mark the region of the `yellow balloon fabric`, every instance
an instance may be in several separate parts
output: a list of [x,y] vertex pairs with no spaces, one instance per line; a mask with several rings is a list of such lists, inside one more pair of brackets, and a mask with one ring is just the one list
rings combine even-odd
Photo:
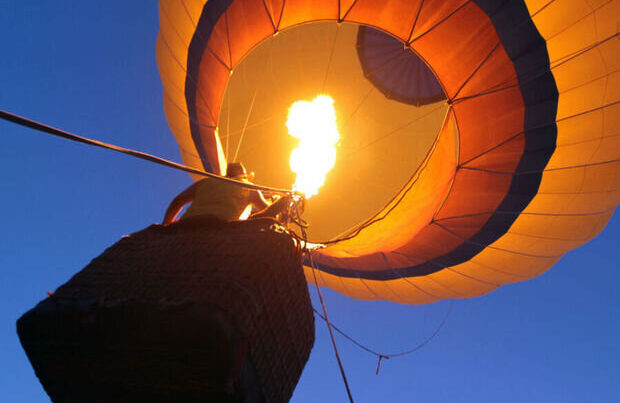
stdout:
[[[619,1],[575,0],[496,1],[484,0],[208,0],[161,0],[157,58],[164,89],[164,109],[186,165],[222,174],[227,160],[237,157],[256,172],[257,183],[288,188],[294,180],[286,165],[294,143],[285,132],[286,111],[292,102],[328,92],[334,99],[342,138],[335,167],[319,195],[309,201],[306,214],[313,229],[312,240],[334,241],[312,254],[320,284],[354,298],[414,304],[483,295],[504,284],[531,279],[548,269],[566,252],[585,243],[602,230],[620,200],[619,88],[620,54],[618,35],[620,8]],[[373,26],[403,41],[403,50],[416,52],[436,75],[448,101],[419,107],[389,99],[365,77],[355,49],[358,25]],[[395,85],[414,78],[394,72]],[[305,267],[307,280],[312,281],[311,268]]]

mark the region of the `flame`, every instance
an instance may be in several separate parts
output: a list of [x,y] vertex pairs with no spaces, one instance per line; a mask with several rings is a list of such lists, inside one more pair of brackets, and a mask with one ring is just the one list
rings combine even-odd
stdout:
[[298,147],[292,151],[290,159],[290,167],[297,176],[293,189],[302,193],[308,198],[318,193],[319,188],[323,185],[327,173],[333,168],[336,158],[336,145],[339,140],[339,134],[337,126],[333,99],[326,95],[319,95],[310,102],[306,101],[296,101],[290,107],[286,124],[290,135],[300,140]]

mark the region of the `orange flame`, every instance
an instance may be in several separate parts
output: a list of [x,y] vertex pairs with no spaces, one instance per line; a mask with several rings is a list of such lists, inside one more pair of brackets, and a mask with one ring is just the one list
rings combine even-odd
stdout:
[[335,166],[336,156],[336,145],[339,140],[339,134],[337,126],[333,99],[326,95],[320,95],[311,101],[296,101],[290,108],[286,124],[290,135],[300,140],[298,147],[292,151],[290,159],[290,167],[297,176],[293,189],[302,193],[308,198],[318,193],[319,188],[323,185],[326,175]]

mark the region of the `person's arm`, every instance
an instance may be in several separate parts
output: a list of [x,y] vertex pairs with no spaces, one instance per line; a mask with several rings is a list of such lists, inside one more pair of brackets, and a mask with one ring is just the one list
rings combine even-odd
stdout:
[[265,199],[261,191],[259,190],[254,190],[256,191],[252,191],[250,198],[250,202],[253,206],[255,210],[256,211],[260,211],[266,208],[270,205]]
[[197,186],[198,182],[196,182],[180,193],[173,199],[165,213],[163,225],[167,225],[173,222],[183,207],[188,203],[194,200]]

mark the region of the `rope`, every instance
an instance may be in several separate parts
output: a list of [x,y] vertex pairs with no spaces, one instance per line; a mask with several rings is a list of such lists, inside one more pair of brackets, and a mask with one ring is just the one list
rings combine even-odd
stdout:
[[[337,347],[332,329],[332,326],[329,320],[323,296],[316,275],[316,270],[311,253],[307,248],[307,234],[305,230],[306,225],[299,225],[303,240],[303,251],[308,255],[316,288],[320,301],[324,317],[323,317],[327,325],[331,341],[341,374],[347,393],[350,403],[354,402],[342,361]],[[292,209],[294,222],[298,223],[305,224],[299,213],[298,204],[301,201],[293,198]]]
[[[325,87],[327,82],[329,73],[332,63],[337,40],[340,32],[340,24],[338,24],[337,27],[336,33],[333,40],[329,58],[328,61],[322,86],[322,91],[325,91]],[[340,6],[340,1],[339,4]]]
[[257,87],[254,92],[248,112],[246,116],[246,118],[237,146],[233,161],[236,161],[241,145],[243,141],[245,132],[253,109],[258,89],[258,87]]
[[218,180],[230,182],[248,189],[257,190],[273,193],[290,194],[291,190],[282,189],[243,182],[194,168],[142,152],[83,137],[15,114],[0,109],[0,118],[7,121],[42,132],[80,143],[111,150],[175,169],[211,178]]
[[230,115],[231,111],[230,106],[230,102],[231,94],[229,93],[227,97],[227,112],[226,133],[226,150],[225,154],[227,160],[229,157],[229,150],[230,130]]
[[[340,329],[335,325],[331,323],[331,327],[352,343],[358,347],[371,354],[375,355],[378,359],[376,374],[378,374],[382,359],[387,359],[407,355],[417,351],[433,340],[445,324],[452,311],[454,305],[454,301],[450,301],[450,304],[442,320],[434,332],[430,336],[414,347],[407,350],[389,354],[378,352],[364,345]],[[320,312],[313,308],[315,314],[325,321],[326,319]]]
[[[285,225],[290,235],[297,241],[296,244],[300,246],[301,253],[305,253],[308,255],[315,285],[318,293],[322,308],[323,314],[313,307],[313,312],[325,322],[328,328],[335,353],[350,401],[353,401],[344,370],[333,335],[332,329],[337,332],[359,348],[377,357],[378,359],[376,373],[378,375],[382,360],[407,355],[418,351],[435,338],[445,324],[453,309],[454,301],[451,300],[448,308],[437,328],[425,339],[422,342],[410,349],[393,353],[382,353],[368,347],[355,339],[332,323],[328,318],[324,301],[321,290],[318,284],[316,273],[317,269],[315,265],[311,254],[307,247],[307,235],[305,230],[308,226],[306,222],[300,216],[298,205],[304,202],[303,197],[292,197],[292,207],[287,215],[287,221]],[[300,236],[287,226],[291,223],[297,225],[300,229],[302,236]]]
[[420,178],[420,174],[426,167],[430,160],[429,156],[434,152],[437,144],[437,139],[428,152],[422,164],[413,174],[400,192],[395,195],[384,207],[384,208],[372,217],[356,226],[352,229],[347,231],[343,234],[338,235],[337,237],[326,241],[322,241],[319,243],[325,246],[354,238],[358,236],[360,232],[371,225],[384,219],[401,203],[404,198],[411,190]]

